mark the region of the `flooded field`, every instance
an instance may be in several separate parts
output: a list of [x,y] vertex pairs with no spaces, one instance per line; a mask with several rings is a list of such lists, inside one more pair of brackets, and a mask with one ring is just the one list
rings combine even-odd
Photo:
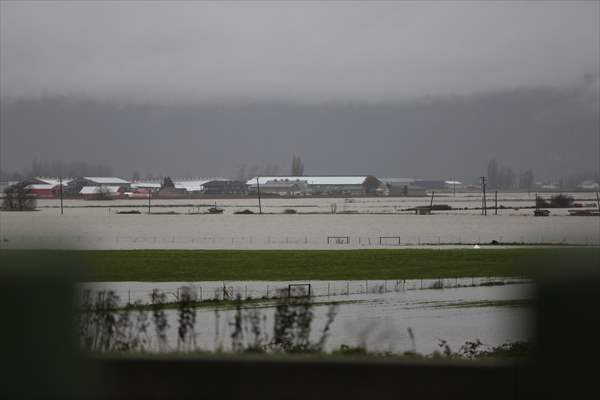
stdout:
[[[264,215],[237,215],[233,212],[249,209],[258,212],[256,198],[214,200],[195,199],[175,200],[152,200],[152,213],[170,213],[147,215],[147,200],[122,200],[100,201],[66,200],[64,215],[60,215],[58,200],[39,200],[38,205],[39,211],[18,213],[0,212],[0,242],[3,248],[20,247],[70,247],[92,249],[315,249],[434,245],[454,245],[497,242],[531,244],[600,244],[599,222],[597,217],[574,217],[568,215],[567,209],[552,209],[549,217],[535,218],[531,209],[521,208],[533,206],[535,195],[531,193],[499,193],[498,205],[511,208],[488,211],[488,216],[481,215],[479,194],[464,193],[455,195],[449,194],[437,196],[433,204],[448,204],[456,210],[434,211],[434,215],[416,215],[407,209],[417,206],[429,205],[430,198],[319,198],[263,199],[262,204]],[[591,207],[595,200],[590,192],[573,194],[578,203]],[[223,214],[213,215],[206,214],[208,207],[216,205],[224,210]],[[142,214],[118,214],[116,212],[137,210]],[[488,206],[493,205],[493,199],[488,199]]]
[[[476,286],[460,287],[460,284],[472,284],[470,279],[457,282],[446,280],[448,285],[458,283],[459,287],[431,289],[435,281],[426,281],[422,290],[420,280],[406,281],[377,281],[362,282],[354,281],[310,282],[316,295],[311,336],[318,337],[326,321],[326,315],[330,306],[323,302],[339,302],[337,315],[331,327],[331,334],[325,350],[338,349],[342,344],[352,346],[364,346],[372,351],[416,351],[427,354],[439,349],[439,340],[445,340],[455,350],[467,340],[480,339],[484,344],[495,346],[511,341],[531,339],[532,310],[527,306],[510,304],[532,298],[533,285],[525,282],[494,286]],[[204,350],[229,349],[235,310],[202,307],[196,309],[194,330],[196,347]],[[116,283],[91,284],[91,288],[98,290],[110,288],[116,289],[120,296],[127,298],[127,288],[135,290],[136,296],[154,286],[166,292],[176,293],[179,283],[140,283],[136,286],[126,282]],[[253,294],[259,294],[270,284],[272,289],[287,286],[285,282],[230,282],[225,285],[241,291],[244,286],[248,286]],[[274,308],[272,304],[252,304],[246,308],[259,310],[264,331],[272,335]],[[166,310],[167,320],[170,327],[167,333],[168,350],[175,350],[177,346],[177,310]],[[196,289],[203,287],[205,292],[211,292],[210,288],[219,289],[219,283],[199,282],[192,285]],[[364,293],[365,284],[370,285],[372,289]],[[346,295],[344,291],[350,286],[350,294]],[[380,291],[384,284],[389,291]],[[335,293],[325,294],[334,287]],[[411,328],[414,338],[407,331]],[[479,279],[475,284],[485,283]]]

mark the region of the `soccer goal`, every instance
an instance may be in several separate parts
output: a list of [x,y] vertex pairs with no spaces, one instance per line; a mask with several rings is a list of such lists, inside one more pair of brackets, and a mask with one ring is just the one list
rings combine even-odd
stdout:
[[350,243],[350,239],[349,236],[328,236],[327,239],[327,244],[331,244],[332,242],[335,244],[348,244]]
[[311,295],[311,284],[289,284],[288,287],[288,297],[310,297]]
[[380,236],[379,239],[379,244],[382,245],[397,245],[397,246],[401,245],[401,238],[398,236]]

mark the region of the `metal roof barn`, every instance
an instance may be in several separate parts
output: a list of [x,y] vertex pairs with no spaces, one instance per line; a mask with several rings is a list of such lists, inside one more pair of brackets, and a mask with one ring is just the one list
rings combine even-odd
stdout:
[[37,190],[51,190],[57,186],[58,185],[50,184],[31,184],[26,187],[26,189]]
[[161,183],[159,182],[149,182],[139,181],[131,184],[131,188],[133,189],[144,188],[151,188],[156,189],[161,188]]
[[209,179],[182,181],[174,181],[175,189],[181,189],[185,190],[189,192],[198,192],[204,190],[204,184],[215,181],[224,181],[227,179],[221,178],[213,178]]
[[[260,176],[257,181],[262,185],[270,181],[306,182],[309,185],[362,185],[367,178],[367,176]],[[257,176],[247,181],[247,185],[256,185]]]
[[84,177],[84,179],[88,180],[94,183],[101,184],[115,184],[119,185],[124,184],[126,185],[130,183],[130,182],[120,178],[116,177]]
[[101,191],[106,190],[108,193],[113,194],[117,194],[121,188],[120,186],[84,186],[79,193],[83,195],[95,194],[99,194]]

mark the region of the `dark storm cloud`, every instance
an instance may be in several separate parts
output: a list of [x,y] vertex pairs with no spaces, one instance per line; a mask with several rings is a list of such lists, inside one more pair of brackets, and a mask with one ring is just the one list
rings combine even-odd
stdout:
[[264,97],[335,100],[353,98],[377,100],[411,96],[464,93],[509,87],[568,84],[599,70],[598,25],[598,2],[392,2],[370,3],[343,2],[221,3],[191,2],[2,2],[1,40],[2,96],[28,97],[49,94],[77,94],[106,99],[122,98],[140,102],[153,101],[212,101],[219,98]]
[[276,162],[286,169],[293,152],[302,155],[307,173],[371,173],[380,175],[442,178],[478,176],[493,156],[517,170],[533,168],[537,176],[550,177],[572,172],[598,169],[600,35],[599,2],[438,2],[327,3],[74,2],[1,2],[0,23],[0,166],[5,170],[26,168],[33,160],[80,160],[111,165],[116,173],[128,176],[135,169],[156,174],[189,175],[234,175],[237,163]]

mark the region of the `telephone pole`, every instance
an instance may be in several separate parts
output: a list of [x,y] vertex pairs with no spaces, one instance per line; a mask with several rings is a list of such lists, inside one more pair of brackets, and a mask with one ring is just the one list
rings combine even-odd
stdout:
[[498,213],[498,192],[496,189],[495,194],[495,215],[499,214]]
[[257,187],[258,202],[259,208],[259,214],[262,214],[261,202],[260,191],[259,177],[256,177]]
[[487,211],[486,192],[486,178],[487,177],[483,176],[479,178],[481,178],[482,190],[482,195],[483,193],[482,200],[482,215],[487,215]]
[[61,215],[65,214],[64,213],[63,206],[63,185],[62,176],[60,176],[59,179],[59,185],[60,201]]

